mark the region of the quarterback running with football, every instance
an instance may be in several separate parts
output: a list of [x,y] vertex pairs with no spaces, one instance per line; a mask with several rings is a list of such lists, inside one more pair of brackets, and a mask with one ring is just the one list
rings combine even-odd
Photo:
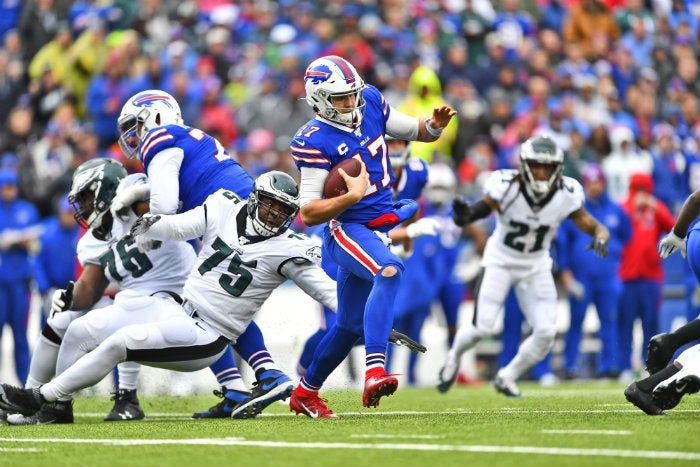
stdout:
[[585,195],[581,184],[573,178],[562,176],[564,153],[551,138],[537,135],[521,144],[519,169],[505,169],[494,171],[485,183],[483,198],[470,206],[460,198],[455,199],[453,218],[458,225],[466,225],[495,211],[497,215],[496,228],[487,241],[483,255],[481,276],[475,295],[474,319],[460,326],[445,363],[439,372],[438,391],[447,392],[454,382],[462,354],[474,346],[483,338],[492,333],[509,290],[514,287],[517,300],[533,332],[521,344],[515,357],[497,373],[494,383],[496,390],[510,397],[519,397],[521,393],[515,382],[522,374],[544,358],[553,344],[556,332],[557,295],[552,270],[552,259],[549,252],[552,239],[560,224],[568,217],[582,231],[594,238],[590,246],[598,256],[606,256],[610,234],[607,228],[588,213],[584,206]]
[[[381,397],[393,394],[398,386],[398,380],[385,372],[386,349],[393,322],[393,303],[404,267],[402,259],[390,251],[387,232],[416,213],[418,204],[412,199],[392,200],[392,186],[396,178],[391,166],[385,135],[408,141],[431,142],[437,140],[456,112],[448,106],[436,107],[429,118],[416,118],[398,112],[387,103],[379,90],[363,81],[352,64],[339,56],[325,56],[312,61],[304,73],[306,100],[316,113],[316,117],[301,127],[291,141],[290,151],[301,174],[301,219],[308,227],[330,222],[324,229],[323,255],[328,255],[339,266],[337,284],[339,308],[336,322],[319,344],[309,368],[292,394],[289,405],[293,411],[315,418],[337,418],[318,395],[320,388],[330,374],[347,356],[358,339],[365,337],[365,381],[362,404],[366,407],[376,407]],[[339,172],[346,182],[348,193],[332,198],[322,198],[324,183],[331,169],[342,161],[353,157],[362,161],[361,172],[355,177],[350,177],[343,171]]]

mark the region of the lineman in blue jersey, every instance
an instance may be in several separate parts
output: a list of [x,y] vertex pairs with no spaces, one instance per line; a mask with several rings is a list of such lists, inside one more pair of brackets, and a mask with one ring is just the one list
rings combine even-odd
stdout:
[[[413,199],[393,202],[391,188],[395,179],[391,166],[384,136],[388,134],[404,140],[435,141],[456,112],[447,106],[434,109],[432,117],[426,119],[410,117],[391,108],[377,88],[365,84],[353,66],[344,59],[336,56],[326,56],[313,61],[308,67],[304,76],[307,101],[318,115],[299,129],[291,141],[290,150],[301,175],[301,220],[310,226],[332,221],[325,227],[323,249],[338,265],[338,292],[339,308],[336,324],[320,343],[311,365],[292,395],[290,406],[293,411],[315,418],[336,418],[319,397],[318,392],[326,378],[348,354],[356,341],[365,336],[366,367],[363,406],[377,406],[381,397],[393,394],[399,385],[397,379],[385,371],[386,346],[393,322],[392,304],[400,281],[403,261],[389,250],[386,231],[415,215],[418,205]],[[323,184],[331,168],[341,161],[355,156],[363,163],[361,172],[356,178],[340,172],[349,188],[346,194],[328,200],[322,197]]]
[[[132,96],[124,105],[118,121],[120,147],[128,158],[137,156],[148,176],[150,188],[150,213],[155,214],[173,214],[186,211],[202,204],[208,196],[220,189],[228,189],[245,200],[249,195],[253,186],[253,180],[243,167],[235,161],[216,139],[200,130],[186,125],[182,121],[179,103],[169,94],[160,90],[147,90]],[[287,390],[280,393],[279,397],[288,396],[293,387],[292,380],[277,367],[265,346],[261,331],[255,322],[251,322],[248,328],[234,345],[234,349],[248,362],[255,372],[259,388],[263,379],[266,387],[284,385]],[[232,407],[246,402],[250,395],[235,364],[232,353],[228,351],[211,369],[223,389],[214,393],[225,397],[221,402],[208,410],[196,413],[193,418],[215,418],[236,416]],[[145,192],[133,191],[117,198],[113,204],[113,212],[118,213],[135,201],[148,197]]]
[[487,241],[483,256],[480,283],[475,293],[475,309],[473,321],[460,326],[445,363],[439,373],[438,391],[446,392],[454,382],[462,354],[492,332],[509,290],[513,287],[523,314],[532,328],[532,333],[521,344],[515,357],[497,373],[494,383],[496,390],[510,397],[519,397],[521,393],[515,382],[522,374],[545,357],[553,344],[556,332],[557,293],[552,273],[552,259],[549,253],[551,241],[558,227],[566,218],[570,218],[578,228],[592,237],[591,247],[598,256],[606,257],[610,234],[607,228],[590,215],[584,206],[584,193],[579,181],[561,175],[564,159],[563,152],[550,137],[539,136],[527,140],[520,147],[520,170],[503,169],[493,172],[485,184],[483,198],[470,206],[459,198],[455,200],[453,218],[459,226],[487,216],[493,211],[497,212],[496,228]]

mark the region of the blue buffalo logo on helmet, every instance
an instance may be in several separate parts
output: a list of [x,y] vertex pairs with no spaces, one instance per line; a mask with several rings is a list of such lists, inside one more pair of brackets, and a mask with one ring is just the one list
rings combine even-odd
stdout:
[[325,82],[331,75],[331,71],[329,67],[323,64],[317,66],[313,69],[307,70],[304,77],[305,82],[311,81],[314,84],[319,84]]

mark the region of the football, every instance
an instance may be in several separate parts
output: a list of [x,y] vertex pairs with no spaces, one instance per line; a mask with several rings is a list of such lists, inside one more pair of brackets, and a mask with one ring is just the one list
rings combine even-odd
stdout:
[[354,177],[360,174],[361,168],[361,162],[354,158],[350,158],[342,161],[333,167],[330,171],[324,183],[323,193],[325,198],[333,198],[347,193],[347,187],[344,180],[338,171],[341,167],[345,171],[347,175]]

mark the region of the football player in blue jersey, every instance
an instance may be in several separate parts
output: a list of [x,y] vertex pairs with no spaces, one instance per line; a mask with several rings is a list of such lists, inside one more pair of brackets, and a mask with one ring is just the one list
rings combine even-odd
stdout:
[[[428,167],[426,162],[421,159],[410,156],[410,142],[387,136],[386,140],[392,169],[396,179],[392,187],[394,200],[409,198],[418,199],[428,179]],[[392,240],[394,252],[400,256],[409,255],[411,239],[427,235],[435,235],[439,222],[431,217],[412,223],[412,227],[399,227],[391,230],[389,234]],[[318,330],[307,339],[297,365],[297,373],[303,377],[313,358],[317,346],[336,321],[336,312],[327,307],[323,307],[323,320]],[[332,279],[337,280],[338,265],[327,255],[322,255],[321,266]],[[322,237],[324,224],[320,224],[309,230],[309,235]],[[396,331],[392,331],[389,341],[393,343],[403,343]],[[357,345],[361,344],[361,338]]]
[[[150,193],[134,190],[122,194],[113,201],[112,209],[117,215],[140,199],[150,199],[150,213],[155,214],[173,214],[190,210],[202,204],[208,196],[220,189],[228,189],[246,200],[251,192],[254,181],[244,168],[234,160],[217,139],[198,129],[188,126],[183,122],[179,105],[171,95],[161,90],[147,90],[132,96],[124,105],[118,120],[119,145],[128,158],[138,157],[149,179]],[[249,393],[236,366],[231,351],[227,352],[210,368],[223,388],[214,393],[224,399],[206,411],[194,413],[193,418],[220,418],[225,417],[248,418],[250,411],[235,411],[235,406],[248,406],[254,398],[260,411],[274,401],[287,398],[293,388],[292,380],[280,370],[266,349],[261,331],[253,321],[233,347],[253,368],[257,379],[253,392]]]
[[[420,332],[434,302],[439,302],[444,313],[448,331],[448,345],[451,346],[455,334],[459,308],[465,293],[465,284],[454,272],[461,251],[466,244],[461,227],[457,226],[452,219],[452,202],[457,190],[457,179],[452,167],[442,162],[435,162],[430,165],[430,169],[421,207],[423,214],[439,223],[440,227],[438,236],[423,236],[414,241],[410,257],[404,259],[406,268],[394,304],[394,326],[404,331],[413,339],[420,341]],[[408,384],[417,383],[416,370],[418,356],[415,352],[408,357]],[[385,367],[390,368],[390,357]],[[387,356],[392,357],[391,347]],[[424,164],[423,159],[416,159]]]
[[[313,61],[306,70],[304,77],[306,100],[318,115],[298,130],[291,142],[290,151],[301,174],[301,220],[309,226],[330,222],[324,229],[323,254],[328,254],[339,267],[337,280],[339,307],[336,323],[319,344],[310,367],[293,393],[290,402],[291,410],[315,418],[337,418],[317,394],[327,377],[346,357],[357,340],[364,335],[366,363],[363,405],[367,407],[377,406],[381,397],[393,394],[398,386],[398,380],[385,372],[386,347],[393,323],[393,303],[404,267],[401,259],[390,251],[387,231],[414,215],[419,207],[414,200],[392,200],[392,187],[394,179],[384,134],[410,141],[415,140],[429,142],[437,140],[456,112],[448,106],[437,107],[428,119],[407,116],[393,109],[374,86],[365,84],[351,63],[338,56],[324,56]],[[341,171],[348,189],[347,193],[333,198],[322,198],[324,181],[333,166],[353,156],[363,162],[360,174],[353,178]]]

